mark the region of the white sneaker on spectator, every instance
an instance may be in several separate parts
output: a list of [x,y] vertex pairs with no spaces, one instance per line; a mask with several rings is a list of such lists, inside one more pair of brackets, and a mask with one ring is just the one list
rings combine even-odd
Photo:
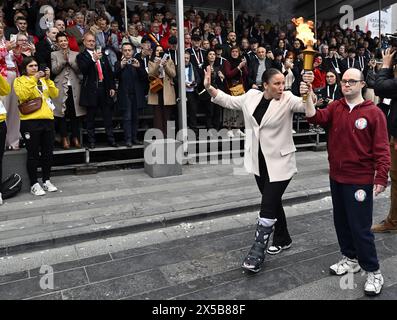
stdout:
[[230,138],[234,138],[235,136],[233,132],[233,130],[229,130],[227,134],[228,137]]
[[49,181],[51,180],[47,180],[43,185],[43,189],[46,191],[51,192],[55,192],[59,190]]
[[339,262],[335,264],[330,267],[330,273],[333,275],[341,276],[346,274],[349,272],[356,273],[360,271],[361,269],[357,259],[350,259],[344,256]]
[[367,281],[366,281],[364,290],[366,295],[369,296],[375,296],[380,294],[384,283],[384,279],[380,271],[379,270],[375,272],[367,272]]
[[36,196],[44,196],[46,193],[43,189],[39,183],[34,184],[31,188],[31,193]]

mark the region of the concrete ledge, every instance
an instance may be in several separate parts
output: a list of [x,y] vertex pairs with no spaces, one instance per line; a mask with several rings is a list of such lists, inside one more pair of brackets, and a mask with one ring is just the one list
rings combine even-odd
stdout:
[[182,175],[182,159],[183,154],[181,146],[182,144],[181,142],[173,139],[161,139],[157,140],[144,140],[144,167],[145,171],[150,177],[155,178],[160,178],[165,177]]

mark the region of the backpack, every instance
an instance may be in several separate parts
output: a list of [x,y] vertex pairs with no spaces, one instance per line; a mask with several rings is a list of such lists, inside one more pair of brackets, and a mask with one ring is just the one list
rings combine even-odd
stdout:
[[1,184],[1,186],[0,191],[4,200],[7,199],[11,198],[15,196],[21,191],[22,185],[22,180],[21,176],[15,173],[11,175]]

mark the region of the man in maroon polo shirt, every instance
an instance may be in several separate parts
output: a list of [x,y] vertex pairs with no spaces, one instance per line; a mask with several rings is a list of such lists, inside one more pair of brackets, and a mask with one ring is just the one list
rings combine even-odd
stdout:
[[[330,168],[330,180],[333,205],[335,227],[343,259],[330,267],[330,274],[341,276],[351,272],[356,273],[363,269],[367,274],[367,279],[364,290],[366,295],[373,296],[380,294],[384,281],[380,271],[373,234],[371,230],[373,211],[373,193],[376,196],[385,191],[391,162],[386,119],[382,111],[371,101],[365,101],[362,96],[362,90],[365,86],[364,75],[359,69],[348,69],[344,74],[341,82],[344,98],[331,103],[326,109],[316,110],[312,103],[308,103],[306,113],[309,123],[316,124],[329,127],[329,143],[328,148]],[[301,93],[312,92],[311,86],[301,83]]]

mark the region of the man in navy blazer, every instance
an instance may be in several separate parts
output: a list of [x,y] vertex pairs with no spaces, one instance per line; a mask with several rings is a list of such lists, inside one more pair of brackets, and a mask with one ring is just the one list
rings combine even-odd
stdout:
[[101,52],[95,50],[96,42],[94,33],[88,32],[84,36],[84,40],[85,50],[76,57],[77,63],[83,75],[83,81],[81,86],[80,105],[87,108],[87,114],[86,118],[89,147],[95,149],[95,119],[98,109],[101,109],[107,136],[108,144],[113,147],[117,147],[113,134],[112,121],[112,115],[113,99],[116,93],[115,83],[112,70],[108,60]]
[[138,109],[144,108],[145,104],[145,85],[148,81],[148,75],[142,63],[134,57],[135,47],[130,43],[124,43],[122,46],[122,60],[115,63],[115,77],[119,80],[118,95],[119,108],[123,113],[123,126],[126,146],[130,148],[134,144],[143,144],[137,139],[138,119]]

